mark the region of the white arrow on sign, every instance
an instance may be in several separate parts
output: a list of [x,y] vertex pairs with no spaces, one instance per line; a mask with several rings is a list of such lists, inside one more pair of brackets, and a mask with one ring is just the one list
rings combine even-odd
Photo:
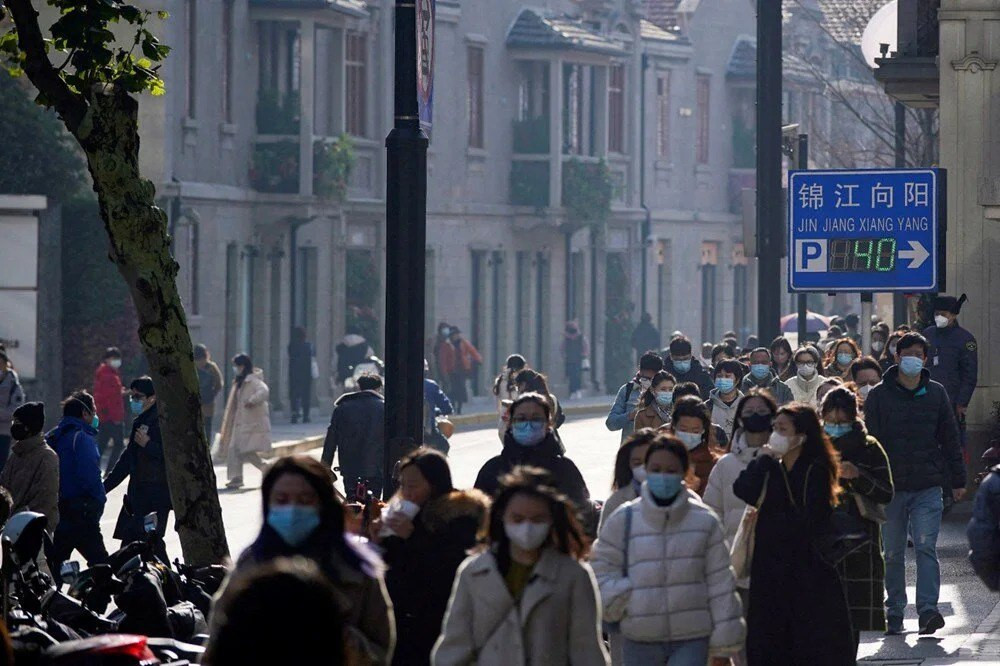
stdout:
[[930,254],[921,242],[912,240],[908,242],[910,250],[899,250],[898,255],[899,259],[910,259],[908,269],[917,269],[929,258]]

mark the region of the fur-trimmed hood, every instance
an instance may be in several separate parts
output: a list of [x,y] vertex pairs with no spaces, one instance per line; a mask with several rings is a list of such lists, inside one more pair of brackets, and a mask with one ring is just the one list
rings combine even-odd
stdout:
[[477,526],[477,531],[485,526],[491,504],[489,497],[484,493],[476,489],[455,490],[427,503],[421,513],[422,519],[427,530],[432,533],[440,533],[445,531],[452,522],[462,519],[473,519]]

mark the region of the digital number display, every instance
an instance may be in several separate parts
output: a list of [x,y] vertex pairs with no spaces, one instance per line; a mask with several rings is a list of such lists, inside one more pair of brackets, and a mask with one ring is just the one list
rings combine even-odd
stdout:
[[830,239],[829,272],[887,272],[892,271],[896,268],[897,246],[896,238],[866,238],[862,239],[848,238]]

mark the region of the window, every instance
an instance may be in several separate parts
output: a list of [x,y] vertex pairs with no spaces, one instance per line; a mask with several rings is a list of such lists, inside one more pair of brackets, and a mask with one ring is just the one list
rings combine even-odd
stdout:
[[717,331],[716,306],[718,301],[717,294],[717,270],[719,247],[718,242],[703,242],[701,252],[702,292],[701,309],[701,340],[717,340]]
[[608,92],[609,110],[609,124],[608,147],[609,151],[615,153],[625,153],[625,69],[623,65],[617,65],[610,68]]
[[367,128],[366,117],[367,113],[366,96],[367,92],[366,79],[367,49],[365,34],[353,32],[348,32],[346,36],[345,54],[346,93],[345,98],[346,109],[345,130],[350,135],[362,137],[366,136]]
[[580,65],[564,65],[563,78],[564,85],[563,94],[563,154],[579,155],[584,154],[584,68]]
[[195,0],[188,0],[186,8],[188,64],[186,87],[186,113],[188,118],[196,118],[196,105],[197,63],[197,36],[198,32],[196,6]]
[[233,8],[234,0],[223,0],[223,26],[221,38],[222,55],[224,66],[221,81],[221,103],[223,122],[232,123],[232,105],[231,94],[233,71],[232,32],[234,28],[233,15]]
[[669,159],[670,151],[670,76],[668,71],[657,77],[657,154],[662,159]]
[[697,126],[696,149],[696,159],[698,164],[707,164],[709,160],[710,101],[710,77],[706,75],[697,75]]
[[480,47],[469,47],[467,53],[468,84],[467,97],[469,125],[468,146],[474,148],[484,148],[484,140],[483,98],[484,90],[484,50]]

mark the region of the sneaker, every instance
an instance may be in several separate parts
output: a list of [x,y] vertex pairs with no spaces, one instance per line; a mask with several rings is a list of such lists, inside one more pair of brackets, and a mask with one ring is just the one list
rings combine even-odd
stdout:
[[889,636],[902,635],[904,632],[903,617],[892,616],[888,616],[887,621],[887,628],[885,635]]
[[241,476],[236,478],[232,479],[226,484],[226,489],[238,489],[243,487],[243,482]]
[[919,635],[930,635],[934,633],[945,626],[945,622],[941,614],[937,611],[927,611],[919,615]]

